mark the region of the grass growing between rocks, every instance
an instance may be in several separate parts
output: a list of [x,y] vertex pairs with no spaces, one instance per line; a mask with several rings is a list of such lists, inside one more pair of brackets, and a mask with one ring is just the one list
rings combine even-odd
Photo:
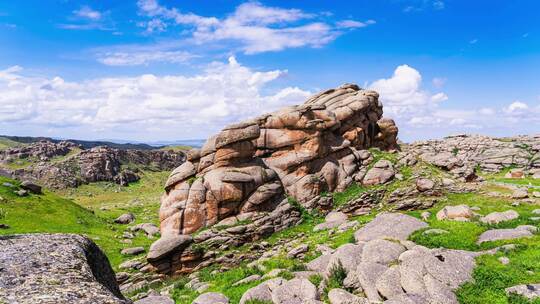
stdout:
[[[25,197],[19,197],[13,191],[18,188],[19,182],[9,179],[0,176],[0,195],[3,199],[0,203],[0,209],[3,210],[4,217],[0,222],[9,225],[10,229],[0,229],[0,234],[39,233],[68,233],[83,234],[94,240],[107,255],[113,267],[117,267],[121,262],[134,257],[124,257],[119,253],[123,248],[139,246],[148,247],[152,241],[140,234],[135,237],[132,244],[122,244],[117,237],[121,235],[126,226],[114,224],[110,219],[96,214],[89,210],[76,204],[73,200],[67,199],[47,190],[41,195],[31,194]],[[16,188],[4,186],[3,183],[12,183]]]
[[[447,200],[428,210],[432,213],[428,221],[430,227],[417,232],[411,236],[411,240],[421,245],[432,248],[440,247],[476,251],[489,249],[508,244],[515,244],[517,249],[506,252],[499,252],[493,255],[482,255],[476,259],[477,265],[473,272],[474,280],[465,284],[458,289],[456,293],[460,302],[465,304],[483,304],[487,303],[500,304],[519,304],[532,303],[539,304],[540,300],[530,302],[523,298],[515,295],[507,296],[504,290],[509,287],[521,284],[540,283],[540,235],[536,235],[530,238],[524,238],[504,241],[488,242],[479,245],[476,242],[480,234],[489,229],[512,228],[521,225],[532,225],[539,227],[539,223],[528,219],[533,216],[532,210],[537,209],[538,205],[523,203],[518,206],[511,206],[512,199],[487,197],[477,193],[466,193],[464,194],[451,194],[447,196]],[[483,215],[497,211],[515,210],[521,215],[518,219],[493,225],[484,224],[475,220],[470,222],[444,221],[436,220],[435,213],[447,205],[458,205],[460,204],[479,207],[478,214]],[[425,235],[423,231],[435,228],[445,230],[449,233]],[[505,266],[497,259],[504,256],[510,259],[510,263]],[[495,189],[488,185],[483,191],[507,192],[503,189]],[[419,217],[421,211],[415,211],[408,214]]]

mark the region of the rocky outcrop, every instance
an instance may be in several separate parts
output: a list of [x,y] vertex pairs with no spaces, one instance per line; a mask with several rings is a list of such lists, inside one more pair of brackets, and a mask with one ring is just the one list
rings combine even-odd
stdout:
[[406,156],[403,158],[419,158],[438,167],[442,168],[451,172],[467,181],[475,180],[476,176],[474,171],[477,168],[487,172],[497,172],[504,168],[513,166],[521,168],[528,171],[533,175],[540,166],[540,135],[532,136],[520,136],[508,138],[494,138],[486,136],[476,135],[459,135],[455,136],[450,136],[440,140],[433,140],[416,142],[409,145],[403,145],[402,147]]
[[173,171],[165,186],[166,192],[163,196],[160,213],[162,234],[190,234],[202,227],[212,225],[229,216],[255,211],[273,210],[285,195],[291,196],[307,208],[319,207],[312,200],[324,191],[342,191],[353,182],[355,176],[362,164],[371,154],[359,152],[372,146],[384,149],[396,149],[397,126],[389,119],[382,119],[382,106],[375,91],[361,90],[357,85],[344,85],[338,88],[319,93],[300,106],[293,106],[244,122],[228,126],[219,133],[209,138],[201,149],[190,151],[187,162]]
[[[37,180],[42,184],[51,188],[59,188],[76,187],[82,184],[101,181],[110,181],[124,186],[139,179],[137,172],[138,168],[159,171],[171,170],[182,164],[186,160],[183,152],[159,150],[120,150],[104,146],[96,147],[87,150],[71,142],[63,142],[57,143],[42,141],[24,147],[7,149],[0,152],[0,167],[5,166],[4,171],[8,171],[5,175],[21,180]],[[9,164],[16,164],[15,169]],[[16,165],[20,163],[25,165]],[[136,169],[127,168],[132,167]]]
[[123,298],[116,282],[114,273],[107,258],[94,242],[82,236],[65,234],[30,234],[24,235],[0,236],[0,303],[30,303],[34,304],[45,303],[77,303],[84,304],[97,303],[119,304],[131,302]]
[[[365,173],[359,170],[372,160],[366,148],[375,147],[386,150],[397,149],[397,128],[391,119],[382,118],[382,107],[376,92],[362,89],[355,85],[347,84],[335,89],[328,90],[312,96],[302,105],[289,107],[250,120],[225,127],[221,132],[209,138],[201,150],[190,150],[186,162],[172,172],[165,186],[166,191],[161,200],[160,216],[162,237],[193,233],[203,227],[211,226],[225,219],[243,214],[271,214],[273,210],[290,209],[290,204],[284,199],[287,195],[306,208],[327,210],[333,207],[330,198],[320,197],[320,193],[345,190],[355,179],[360,181]],[[282,215],[274,215],[277,221],[269,227],[282,227],[294,224],[299,218],[292,216],[284,222]]]

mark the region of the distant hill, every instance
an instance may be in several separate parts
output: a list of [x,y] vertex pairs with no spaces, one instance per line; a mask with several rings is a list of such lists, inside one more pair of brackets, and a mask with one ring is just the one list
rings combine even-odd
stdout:
[[63,141],[69,141],[81,145],[85,149],[89,149],[98,146],[107,146],[113,148],[125,150],[128,149],[147,150],[158,149],[162,147],[158,147],[142,143],[118,143],[107,141],[91,141],[71,139],[57,139],[46,137],[40,137],[18,136],[10,136],[0,135],[0,142],[4,142],[12,144],[15,143],[19,143],[28,144],[44,140],[49,141],[56,143]]

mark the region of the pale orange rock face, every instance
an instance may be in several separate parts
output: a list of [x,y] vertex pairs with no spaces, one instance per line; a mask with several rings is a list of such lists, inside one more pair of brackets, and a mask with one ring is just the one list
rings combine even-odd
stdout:
[[160,218],[162,235],[190,234],[203,227],[212,225],[230,216],[251,212],[271,211],[284,196],[292,196],[301,204],[305,204],[324,191],[341,191],[351,184],[362,166],[363,156],[362,150],[372,147],[378,147],[385,150],[397,148],[397,128],[393,120],[382,118],[382,106],[375,91],[362,90],[357,85],[347,84],[338,88],[325,91],[310,97],[303,105],[287,107],[273,113],[266,114],[246,122],[230,125],[209,139],[201,149],[190,151],[188,161],[172,173],[166,185],[166,191],[161,200]]

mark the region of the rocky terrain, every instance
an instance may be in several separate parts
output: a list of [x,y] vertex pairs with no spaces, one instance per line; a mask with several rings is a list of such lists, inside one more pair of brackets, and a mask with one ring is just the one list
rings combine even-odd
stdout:
[[[96,252],[90,240],[70,235],[15,236],[0,240],[8,250],[0,254],[0,261],[14,265],[7,268],[0,267],[0,285],[30,294],[27,298],[0,293],[0,302],[15,303],[49,303],[27,289],[29,285],[43,296],[75,295],[65,302],[84,303],[88,297],[77,293],[83,285],[96,303],[121,303],[123,296],[139,303],[225,303],[260,304],[319,303],[342,304],[375,303],[468,303],[540,303],[540,135],[498,138],[476,135],[460,135],[408,144],[397,144],[397,128],[391,119],[382,117],[382,106],[376,93],[350,84],[314,95],[304,103],[227,127],[207,141],[204,147],[187,152],[187,161],[172,171],[167,181],[163,178],[161,206],[140,203],[145,191],[160,192],[152,187],[130,193],[124,205],[113,201],[125,195],[124,191],[80,187],[86,194],[80,193],[75,200],[93,210],[79,210],[73,202],[33,190],[31,185],[8,180],[0,186],[0,234],[50,231],[59,216],[47,217],[47,213],[62,204],[71,210],[64,217],[73,221],[59,232],[83,232],[104,248],[116,272],[116,282],[112,282],[110,268],[90,266],[75,272],[71,259],[81,265],[96,265],[94,257],[82,258],[81,252]],[[43,151],[31,156],[53,164],[60,153],[70,158],[71,143],[61,145],[33,150]],[[23,217],[27,210],[42,214],[44,226]],[[54,282],[35,279],[43,273],[51,273]],[[28,286],[12,278],[28,276]],[[22,190],[29,191],[24,198],[16,193]],[[111,203],[100,203],[110,195]]]
[[30,180],[51,188],[60,188],[75,187],[84,184],[101,181],[112,181],[121,185],[126,185],[139,179],[138,170],[144,170],[162,171],[174,169],[185,161],[185,155],[182,151],[158,150],[124,150],[101,146],[85,149],[81,146],[72,142],[64,141],[56,143],[48,141],[40,141],[25,146],[10,148],[0,151],[0,174],[20,180]]

